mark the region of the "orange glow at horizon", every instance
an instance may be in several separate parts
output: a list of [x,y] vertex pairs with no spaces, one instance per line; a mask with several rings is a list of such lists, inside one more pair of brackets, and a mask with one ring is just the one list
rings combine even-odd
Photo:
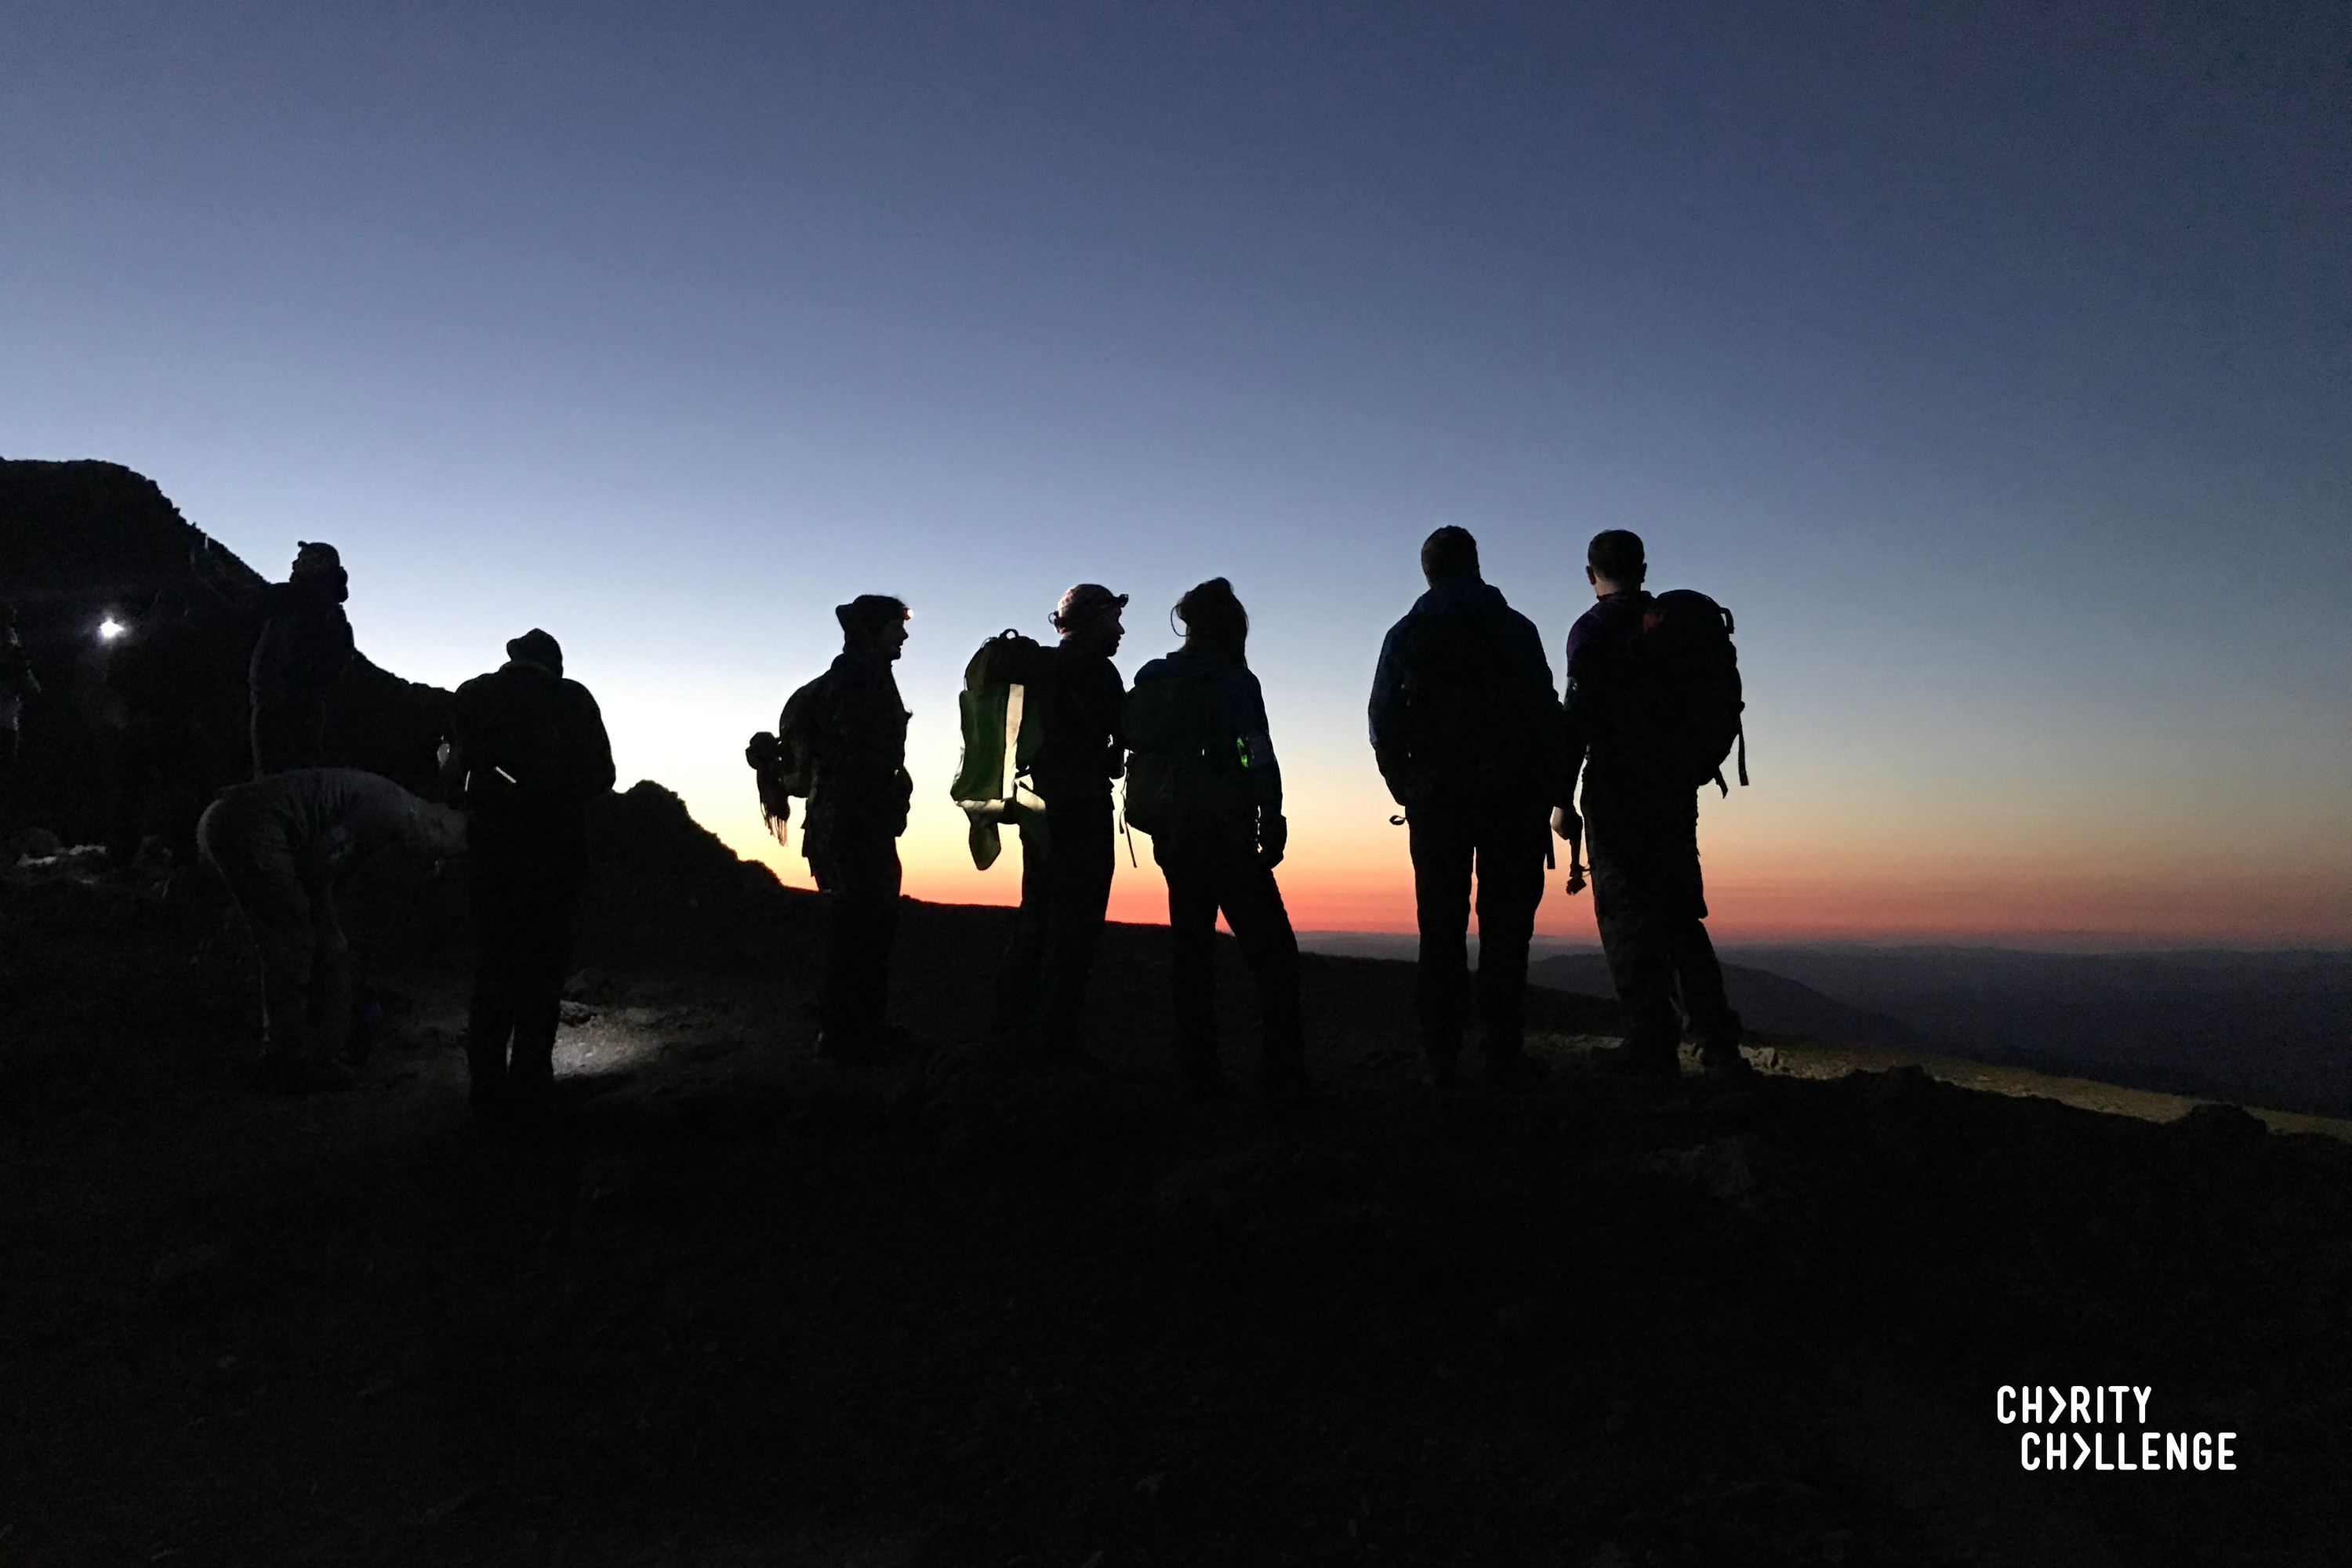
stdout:
[[[2352,867],[2314,858],[2254,867],[2176,862],[2141,871],[2118,871],[2086,855],[2070,861],[2042,855],[1835,857],[1791,846],[1708,852],[1709,931],[1719,941],[1993,942],[2096,934],[2139,942],[2336,945],[2352,942]],[[1344,842],[1306,838],[1277,874],[1294,925],[1303,931],[1410,932],[1415,928],[1412,877],[1402,830]],[[908,895],[930,901],[1002,906],[1018,902],[1021,854],[1016,834],[1005,833],[1002,858],[986,873],[973,869],[963,837],[924,821],[901,840]],[[1165,893],[1146,835],[1118,841],[1109,918],[1140,923],[1165,923]],[[789,886],[811,887],[794,824],[789,847],[777,845],[753,816],[720,825],[719,835],[737,853],[769,865]],[[1590,892],[1566,896],[1564,851],[1537,918],[1538,936],[1584,944],[1597,942]]]

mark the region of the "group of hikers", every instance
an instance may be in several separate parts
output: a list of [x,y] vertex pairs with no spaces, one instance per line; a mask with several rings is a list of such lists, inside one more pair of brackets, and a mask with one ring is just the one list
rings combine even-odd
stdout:
[[[1562,699],[1537,628],[1482,577],[1474,537],[1445,526],[1421,548],[1427,588],[1382,643],[1369,708],[1371,750],[1409,834],[1420,937],[1413,1006],[1431,1081],[1451,1086],[1475,1021],[1489,1083],[1515,1089],[1546,1076],[1526,1047],[1524,994],[1530,942],[1556,837],[1570,846],[1570,892],[1582,889],[1586,849],[1601,937],[1626,1019],[1625,1041],[1602,1059],[1628,1072],[1675,1077],[1686,1023],[1706,1075],[1742,1074],[1741,1031],[1707,937],[1696,843],[1697,792],[1744,743],[1730,616],[1697,593],[1647,594],[1643,541],[1619,529],[1591,540],[1587,573],[1597,600],[1567,634]],[[1147,834],[1168,890],[1178,1077],[1189,1099],[1231,1096],[1216,1036],[1212,958],[1222,914],[1255,983],[1262,1029],[1260,1090],[1269,1110],[1293,1111],[1319,1099],[1306,1067],[1298,948],[1276,876],[1287,847],[1282,782],[1262,690],[1247,661],[1248,612],[1222,576],[1193,586],[1172,608],[1182,645],[1123,680],[1115,666],[1128,596],[1087,582],[1061,595],[1049,646],[1007,631],[973,655],[961,700],[964,751],[951,795],[969,817],[974,862],[990,865],[1008,823],[1021,838],[1020,902],[987,1018],[985,1055],[1006,1065],[1088,1066],[1083,1004],[1113,879],[1120,780],[1126,824]],[[250,776],[204,807],[194,837],[246,914],[262,957],[264,1081],[299,1090],[352,1083],[352,967],[333,903],[336,880],[359,856],[390,846],[435,860],[464,854],[478,948],[467,1038],[473,1108],[486,1124],[510,1125],[545,1116],[575,908],[589,859],[588,811],[616,778],[598,705],[564,670],[557,639],[536,628],[508,643],[506,662],[457,689],[438,753],[441,805],[376,773],[327,763],[327,708],[352,653],[344,569],[331,545],[302,543],[287,583],[268,586],[248,668]],[[843,651],[747,749],[766,817],[781,839],[802,799],[802,848],[828,910],[817,1050],[837,1061],[869,1061],[908,1043],[887,1007],[911,783],[904,763],[908,718],[892,670],[909,635],[906,603],[870,594],[836,607]],[[35,685],[12,627],[0,658],[0,713],[11,721]],[[1475,983],[1467,954],[1474,888],[1480,944]]]
[[[1451,1086],[1475,1016],[1488,1081],[1513,1088],[1540,1080],[1547,1068],[1526,1049],[1524,994],[1530,942],[1556,836],[1570,844],[1570,891],[1580,890],[1588,836],[1597,920],[1628,1030],[1603,1063],[1636,1074],[1675,1077],[1686,1021],[1705,1075],[1730,1078],[1748,1071],[1709,938],[1696,845],[1697,793],[1741,747],[1740,690],[1728,613],[1696,592],[1649,595],[1643,541],[1620,529],[1592,538],[1586,572],[1597,600],[1568,633],[1564,702],[1536,627],[1482,577],[1475,538],[1449,526],[1427,538],[1420,560],[1429,587],[1384,640],[1370,702],[1370,744],[1410,836],[1419,929],[1415,1016],[1432,1081]],[[1306,1070],[1297,943],[1275,875],[1287,846],[1281,779],[1260,686],[1247,661],[1248,615],[1227,579],[1195,585],[1173,606],[1183,645],[1122,682],[1114,665],[1128,597],[1092,583],[1068,589],[1050,618],[1058,643],[1044,648],[1013,632],[990,640],[971,660],[962,696],[963,762],[951,793],[971,819],[974,862],[988,866],[1008,821],[1022,838],[1021,900],[988,1023],[990,1054],[1045,1064],[1087,1062],[1082,1005],[1115,868],[1113,783],[1123,776],[1126,823],[1148,834],[1168,889],[1178,1075],[1189,1098],[1230,1095],[1216,1037],[1211,958],[1222,913],[1254,979],[1262,1026],[1261,1093],[1271,1109],[1296,1110],[1318,1098]],[[887,1020],[888,959],[901,876],[895,843],[907,823],[906,712],[891,671],[908,637],[908,607],[896,597],[866,595],[837,607],[844,651],[747,749],[769,822],[782,837],[795,796],[807,799],[802,847],[831,910],[818,1049],[839,1059],[863,1059],[903,1037]],[[1474,996],[1467,937],[1474,887],[1480,942]]]

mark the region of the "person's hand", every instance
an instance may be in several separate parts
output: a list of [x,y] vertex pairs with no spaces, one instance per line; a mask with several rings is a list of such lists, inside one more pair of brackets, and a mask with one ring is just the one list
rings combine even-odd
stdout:
[[1279,813],[1266,813],[1262,816],[1259,828],[1259,857],[1262,864],[1268,871],[1278,866],[1284,858],[1287,835],[1286,821]]
[[1582,826],[1581,817],[1572,806],[1564,805],[1554,808],[1550,819],[1551,829],[1557,837],[1565,839],[1576,839],[1581,837]]

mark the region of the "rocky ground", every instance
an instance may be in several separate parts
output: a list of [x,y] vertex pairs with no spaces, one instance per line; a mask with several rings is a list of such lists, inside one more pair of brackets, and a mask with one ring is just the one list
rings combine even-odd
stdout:
[[[563,1116],[541,1146],[486,1146],[462,1110],[462,916],[454,883],[385,866],[361,874],[352,921],[385,1016],[362,1089],[273,1100],[242,1087],[255,1003],[250,945],[205,879],[104,874],[70,856],[0,878],[0,1561],[47,1563],[887,1564],[2043,1563],[2337,1563],[2347,1526],[2352,1148],[2215,1107],[2170,1123],[1957,1086],[1872,1055],[1784,1046],[1786,1069],[1738,1091],[1610,1081],[1580,1064],[1614,1009],[1565,994],[1539,1000],[1538,1046],[1559,1068],[1539,1092],[1431,1094],[1413,1078],[1405,965],[1309,958],[1311,1060],[1339,1104],[1298,1124],[1271,1125],[1247,1103],[1185,1110],[1168,1081],[1163,932],[1115,928],[1097,987],[1108,1073],[1065,1077],[984,1072],[969,1057],[1004,914],[913,905],[901,950],[900,1014],[927,1048],[887,1066],[840,1071],[811,1057],[818,910],[698,834],[669,796],[642,785],[611,811],[562,1057]],[[2234,1473],[2025,1473],[1994,1391],[2029,1383],[2149,1386],[2152,1427],[2236,1432]],[[1234,1045],[1245,1046],[1246,1001],[1233,973]]]

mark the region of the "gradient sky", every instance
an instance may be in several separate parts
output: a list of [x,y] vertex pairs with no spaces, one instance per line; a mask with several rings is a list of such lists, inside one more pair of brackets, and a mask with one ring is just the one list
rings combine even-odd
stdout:
[[[1654,586],[1701,586],[1738,614],[1755,786],[1706,811],[1702,834],[1719,936],[2352,942],[2352,26],[2341,4],[1686,5],[127,5],[17,2],[0,13],[0,455],[116,459],[153,477],[188,516],[274,576],[309,537],[343,548],[362,647],[409,677],[454,685],[530,624],[553,630],[606,710],[625,778],[660,778],[735,847],[806,877],[761,837],[740,745],[838,646],[830,606],[865,590],[912,602],[910,891],[1009,900],[1013,868],[973,874],[947,798],[962,661],[1003,626],[1038,635],[1061,588],[1091,578],[1133,595],[1125,670],[1171,645],[1162,613],[1192,581],[1226,574],[1247,603],[1295,824],[1285,889],[1301,927],[1409,928],[1409,868],[1362,733],[1378,641],[1419,590],[1417,542],[1448,521],[1479,535],[1489,576],[1559,644],[1583,605],[1582,542],[1609,525],[1647,537]],[[1141,843],[1115,908],[1153,919],[1160,889]],[[1591,905],[1553,889],[1540,930],[1590,940]]]

